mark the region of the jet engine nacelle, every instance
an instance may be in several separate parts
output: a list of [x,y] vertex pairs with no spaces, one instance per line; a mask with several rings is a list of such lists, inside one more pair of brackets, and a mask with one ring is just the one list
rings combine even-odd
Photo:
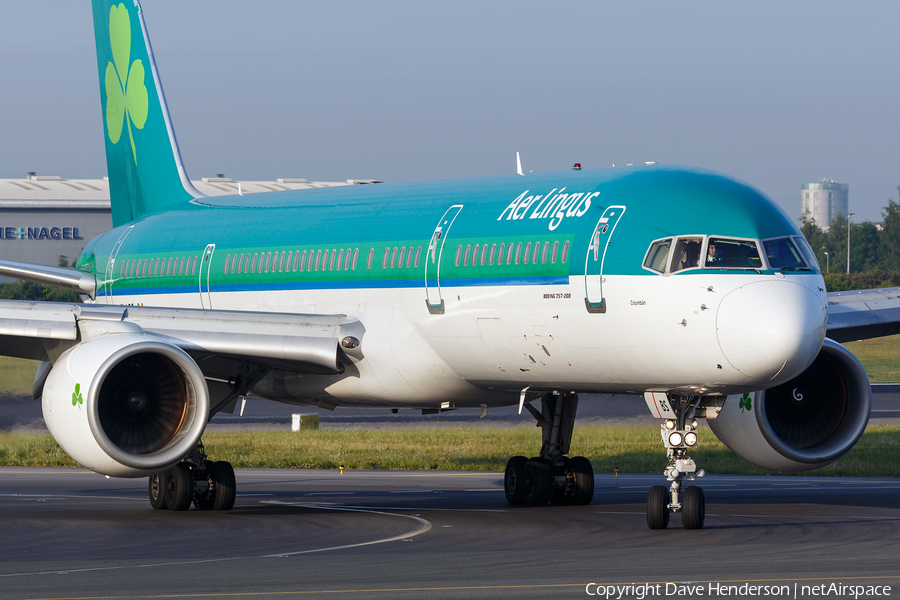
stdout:
[[708,421],[710,428],[721,441],[744,459],[763,468],[788,472],[805,471],[825,466],[840,458],[856,444],[866,427],[871,407],[871,390],[866,371],[851,352],[833,340],[825,339],[822,349],[810,367],[796,378],[774,388],[740,396],[729,396],[718,417]]
[[75,346],[62,355],[50,371],[43,389],[42,406],[45,423],[62,448],[78,463],[101,474],[123,477],[138,477],[163,470],[177,463],[195,448],[206,426],[209,410],[209,397],[205,379],[195,362],[180,348],[143,334],[119,333],[100,336]]

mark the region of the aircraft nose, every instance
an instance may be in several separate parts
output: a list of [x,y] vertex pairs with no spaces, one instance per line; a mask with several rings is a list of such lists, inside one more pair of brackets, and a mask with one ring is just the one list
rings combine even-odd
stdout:
[[777,376],[779,383],[790,379],[804,371],[816,357],[824,340],[827,320],[827,311],[824,293],[818,293],[798,283],[773,280],[752,283],[733,290],[725,296],[719,306],[716,323],[719,346],[728,362],[741,373],[762,382],[768,382]]

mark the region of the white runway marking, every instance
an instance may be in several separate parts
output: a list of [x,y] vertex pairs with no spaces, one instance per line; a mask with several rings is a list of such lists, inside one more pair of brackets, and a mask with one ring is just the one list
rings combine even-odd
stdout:
[[[352,544],[262,555],[191,560],[156,563],[150,563],[126,566],[116,566],[73,569],[61,569],[50,571],[0,574],[0,578],[42,575],[51,575],[147,568],[202,564],[264,558],[275,558],[353,548],[398,541],[410,541],[414,537],[427,532],[432,528],[432,524],[422,517],[386,512],[382,510],[376,510],[352,507],[336,506],[328,506],[320,504],[306,504],[288,503],[276,501],[261,501],[262,504],[267,504],[326,510],[368,513],[409,519],[419,523],[415,529],[391,537]],[[75,498],[94,498],[91,496],[68,496]],[[16,496],[7,494],[4,496]]]

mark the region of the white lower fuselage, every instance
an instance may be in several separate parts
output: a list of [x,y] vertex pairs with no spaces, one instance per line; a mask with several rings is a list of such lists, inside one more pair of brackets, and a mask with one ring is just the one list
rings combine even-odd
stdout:
[[[568,285],[527,285],[440,287],[445,314],[429,313],[424,287],[233,292],[211,293],[211,308],[309,314],[344,314],[358,318],[366,329],[361,341],[362,360],[348,359],[341,375],[272,373],[256,389],[258,394],[284,402],[304,404],[322,401],[341,406],[365,406],[429,408],[448,402],[452,407],[506,405],[517,402],[520,389],[620,393],[653,390],[698,394],[729,394],[772,387],[801,373],[816,356],[823,340],[827,313],[823,280],[817,273],[775,274],[697,272],[673,276],[606,276],[603,287],[607,304],[606,313],[589,313],[585,307],[585,277],[571,276]],[[197,293],[141,296],[114,295],[112,303],[201,308],[199,285]],[[588,277],[588,285],[599,286],[599,277]]]

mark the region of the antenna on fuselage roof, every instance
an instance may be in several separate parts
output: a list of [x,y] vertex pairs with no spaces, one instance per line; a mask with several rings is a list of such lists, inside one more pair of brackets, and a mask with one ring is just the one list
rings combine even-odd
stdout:
[[517,174],[520,175],[524,176],[524,175],[521,164],[520,154],[517,150]]

